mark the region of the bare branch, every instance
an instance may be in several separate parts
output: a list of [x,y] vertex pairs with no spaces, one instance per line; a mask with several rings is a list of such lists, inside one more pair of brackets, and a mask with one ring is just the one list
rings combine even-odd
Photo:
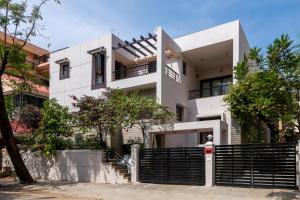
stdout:
[[[38,16],[34,16],[34,18],[32,22],[32,26],[31,26],[30,30],[26,36],[24,42],[23,40],[23,44],[20,47],[21,50],[27,43],[29,39],[29,38],[34,30],[36,25],[36,21],[40,18]],[[41,7],[49,0],[43,0],[37,7],[36,12],[39,13],[41,9]]]

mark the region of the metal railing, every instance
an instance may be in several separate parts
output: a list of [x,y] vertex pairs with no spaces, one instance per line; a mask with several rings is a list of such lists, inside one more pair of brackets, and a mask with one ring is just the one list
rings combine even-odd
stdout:
[[130,68],[126,68],[118,70],[115,70],[114,75],[115,73],[115,80],[125,79],[128,78],[133,77],[140,76],[156,72],[156,63],[153,63],[149,64],[149,63],[147,64],[139,65],[135,67]]
[[127,169],[131,166],[129,162],[119,154],[116,152],[112,150],[107,150],[103,151],[105,152],[105,162],[116,162],[116,163],[126,167]]
[[169,77],[173,79],[177,82],[180,82],[179,75],[179,74],[167,65],[165,65],[165,74],[169,76]]
[[207,97],[215,96],[224,95],[228,92],[229,86],[232,84],[230,84],[226,85],[218,86],[214,87],[202,89],[192,90],[189,91],[189,99],[193,99]]

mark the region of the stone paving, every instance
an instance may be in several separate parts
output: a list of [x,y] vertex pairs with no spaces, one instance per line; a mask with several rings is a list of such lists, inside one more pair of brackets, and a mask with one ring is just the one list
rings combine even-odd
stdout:
[[276,200],[293,200],[300,199],[300,192],[292,190],[274,189],[258,189],[248,188],[226,187],[211,187],[193,186],[171,185],[143,184],[124,184],[114,185],[104,184],[82,183],[47,182],[40,182],[33,185],[27,185],[23,186],[18,184],[12,185],[0,186],[0,200],[17,200],[54,199],[67,200],[65,199],[82,200],[144,200],[155,200],[159,199],[168,200],[189,200],[193,199],[214,200],[236,200],[240,199],[247,200],[261,200],[265,199]]

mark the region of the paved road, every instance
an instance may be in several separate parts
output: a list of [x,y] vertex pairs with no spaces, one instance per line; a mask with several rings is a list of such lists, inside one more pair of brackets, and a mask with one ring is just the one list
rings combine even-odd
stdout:
[[115,185],[103,184],[81,183],[39,183],[34,185],[0,187],[0,200],[19,200],[56,199],[65,200],[69,199],[76,200],[137,200],[158,200],[156,199],[171,200],[199,200],[247,200],[261,200],[265,199],[274,200],[293,200],[300,199],[300,192],[290,190],[256,189],[245,188],[223,187],[205,187],[191,186],[169,185],[141,184],[134,185],[130,184]]

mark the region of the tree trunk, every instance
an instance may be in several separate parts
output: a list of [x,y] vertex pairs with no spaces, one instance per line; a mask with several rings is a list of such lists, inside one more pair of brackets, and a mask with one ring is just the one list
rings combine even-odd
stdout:
[[0,130],[2,137],[3,142],[9,155],[14,167],[16,173],[22,183],[30,183],[34,182],[34,180],[30,174],[22,159],[21,155],[17,146],[16,143],[13,133],[6,110],[4,98],[4,93],[3,88],[2,81],[0,78]]
[[271,143],[275,143],[278,142],[279,131],[277,127],[275,127],[277,126],[272,123],[274,122],[266,121],[265,123],[269,129],[270,131],[270,141]]
[[98,132],[97,130],[98,133],[100,146],[105,149],[107,149],[106,140],[106,136],[104,140],[103,135],[102,127],[100,124],[98,127]]

